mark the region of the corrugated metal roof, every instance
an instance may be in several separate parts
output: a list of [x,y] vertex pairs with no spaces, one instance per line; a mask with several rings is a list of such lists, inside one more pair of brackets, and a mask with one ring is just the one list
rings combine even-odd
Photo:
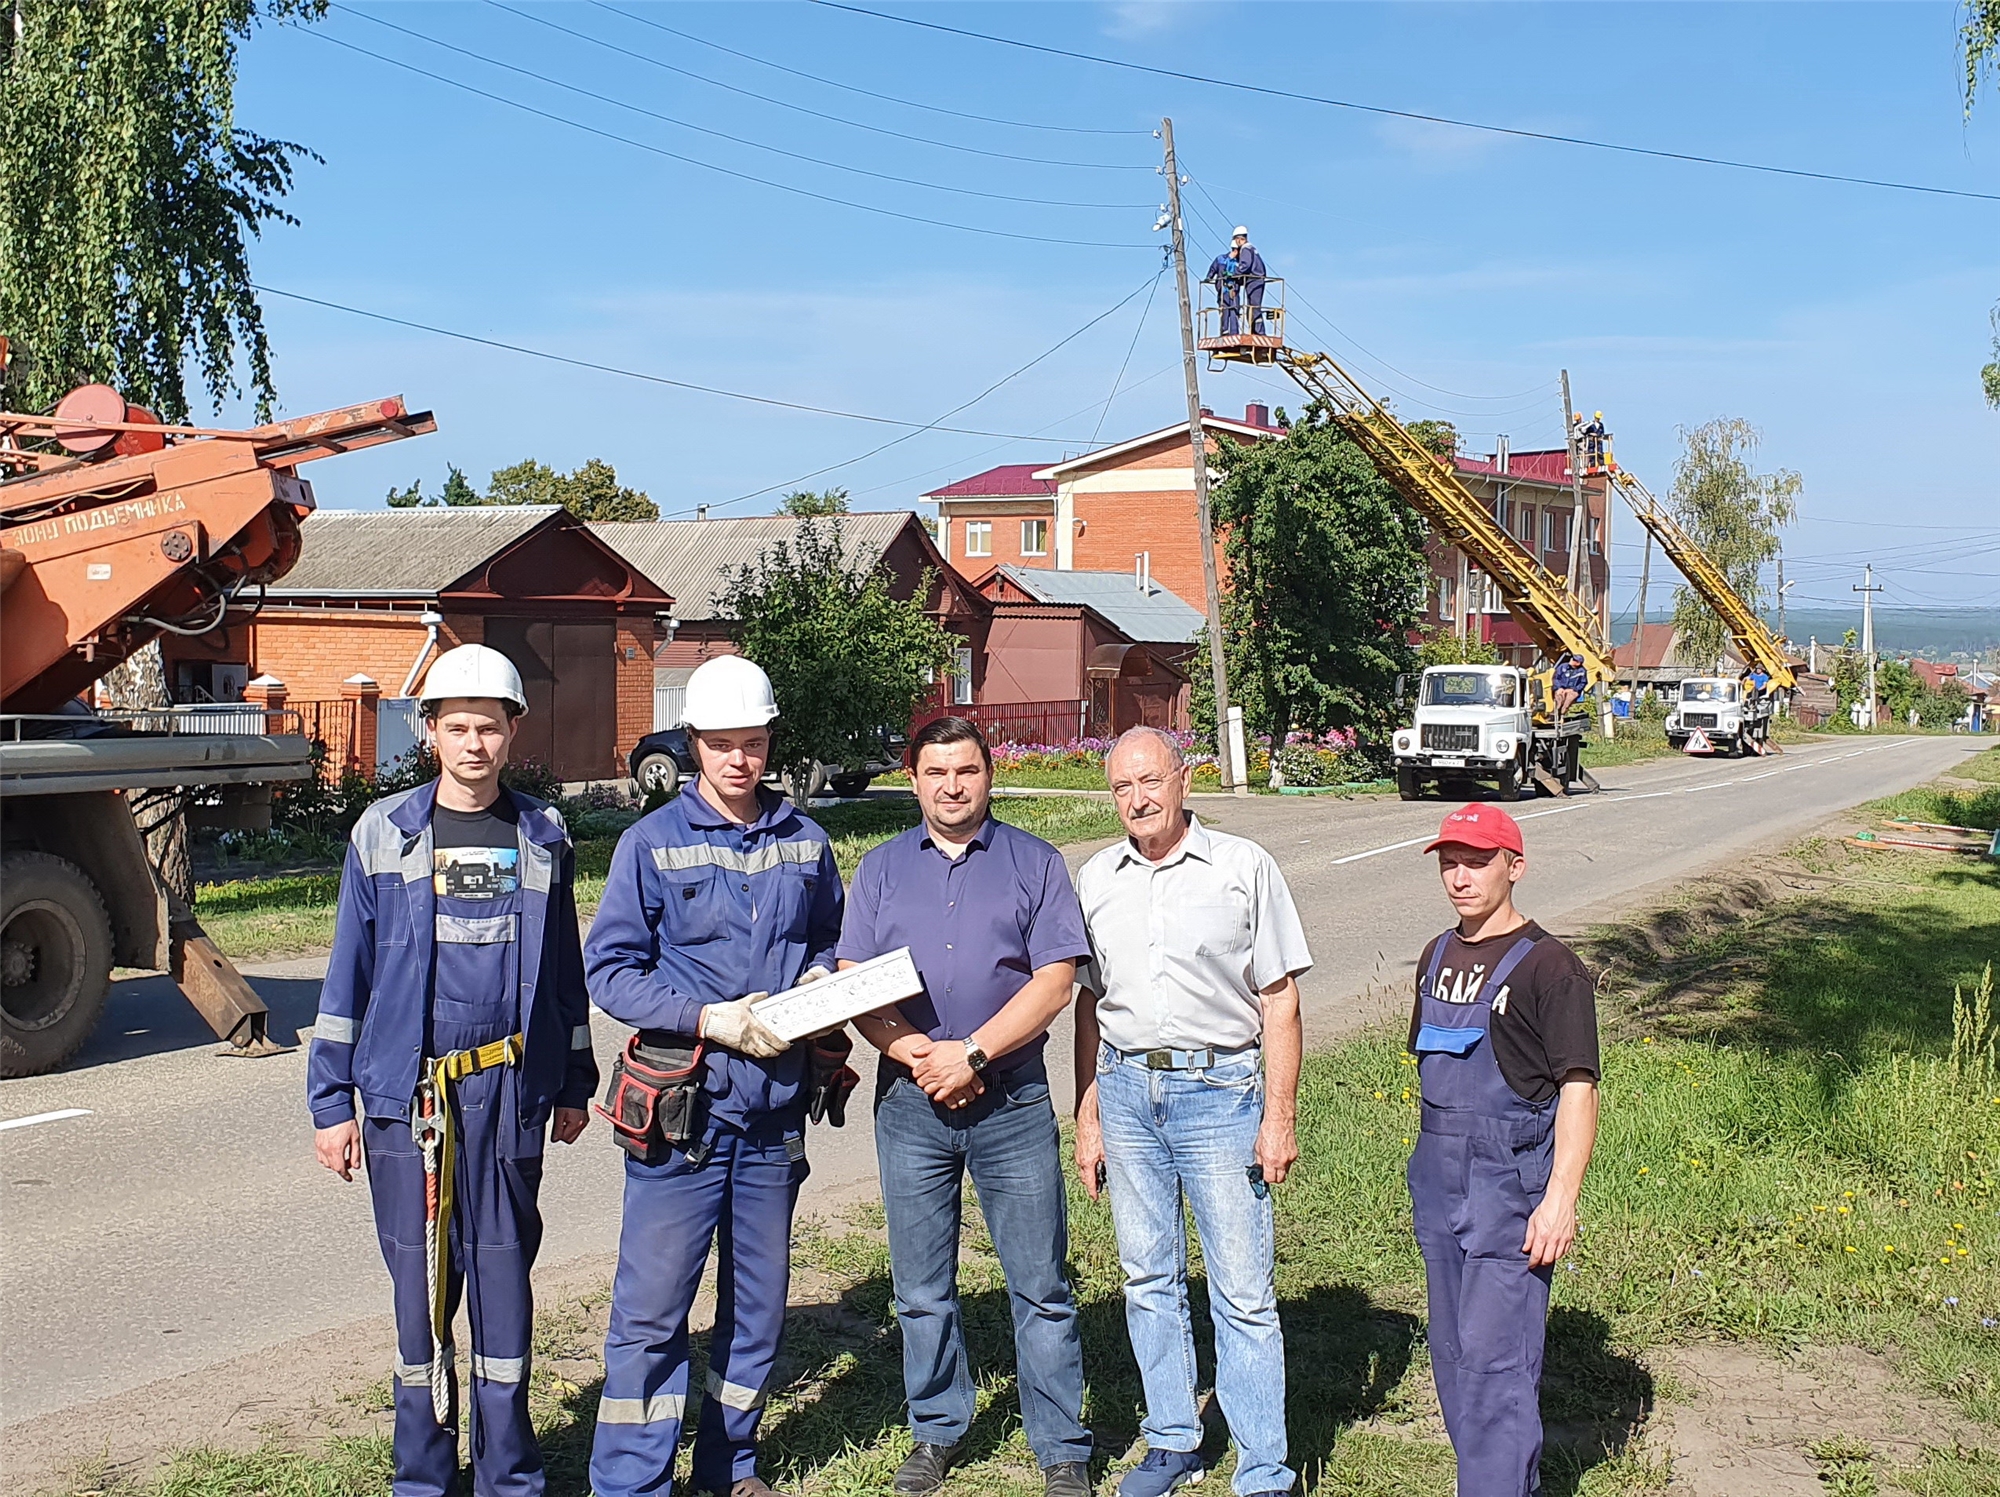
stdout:
[[1509,470],[1505,475],[1499,472],[1496,458],[1459,456],[1454,460],[1461,475],[1564,487],[1571,487],[1567,449],[1514,451],[1509,456]]
[[274,596],[309,594],[432,595],[559,512],[558,506],[483,506],[363,510],[319,508],[302,521],[302,554],[297,566],[269,592]]
[[997,568],[1008,580],[1035,599],[1047,603],[1084,605],[1098,613],[1136,643],[1179,644],[1192,643],[1206,622],[1203,614],[1156,582],[1149,593],[1139,592],[1132,572],[1068,571],[1038,569],[1006,564]]
[[[680,621],[715,618],[714,598],[744,565],[752,565],[778,543],[795,540],[801,521],[781,515],[718,519],[591,523],[590,530],[674,599],[673,616]],[[914,511],[856,512],[841,516],[843,545],[849,561],[858,569],[874,566],[906,524],[922,523]]]
[[1036,463],[1018,463],[998,466],[920,496],[925,500],[953,499],[969,497],[990,498],[1049,497],[1057,493],[1054,482],[1032,476],[1043,465]]

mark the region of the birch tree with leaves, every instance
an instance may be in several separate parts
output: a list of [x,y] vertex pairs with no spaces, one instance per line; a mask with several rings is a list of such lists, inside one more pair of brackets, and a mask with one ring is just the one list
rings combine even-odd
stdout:
[[318,17],[326,0],[15,0],[0,30],[0,334],[11,341],[8,368],[0,374],[0,407],[43,411],[78,383],[104,382],[171,423],[190,419],[189,375],[213,407],[248,388],[262,418],[277,398],[269,345],[249,268],[248,244],[268,222],[295,223],[281,206],[300,158],[320,159],[301,145],[260,135],[235,122],[234,87],[237,49],[259,19]]
[[[1765,598],[1761,569],[1778,556],[1781,528],[1796,520],[1803,479],[1793,470],[1759,473],[1752,464],[1761,442],[1761,432],[1742,418],[1725,417],[1679,431],[1682,447],[1667,504],[1673,516],[1752,609],[1761,611]],[[1676,587],[1674,620],[1683,658],[1703,669],[1718,663],[1731,637],[1722,620],[1691,587]]]

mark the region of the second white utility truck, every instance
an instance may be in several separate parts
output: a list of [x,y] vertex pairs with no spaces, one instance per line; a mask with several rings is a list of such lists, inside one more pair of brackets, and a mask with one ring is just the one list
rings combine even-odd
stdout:
[[1733,757],[1763,753],[1769,738],[1774,704],[1770,695],[1748,689],[1744,683],[1726,676],[1682,680],[1678,700],[1663,725],[1669,744],[1677,751],[1685,751],[1691,743],[1698,753],[1704,742],[1711,753]]

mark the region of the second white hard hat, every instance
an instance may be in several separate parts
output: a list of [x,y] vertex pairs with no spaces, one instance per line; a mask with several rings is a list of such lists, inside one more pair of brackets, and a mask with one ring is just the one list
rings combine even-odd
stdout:
[[1238,225],[1233,231],[1232,237],[1236,237],[1249,238],[1249,232],[1246,226]]
[[721,655],[704,663],[692,673],[687,683],[683,719],[685,725],[702,732],[764,727],[780,715],[771,681],[763,669],[741,655]]
[[481,644],[466,644],[446,651],[432,664],[425,678],[419,698],[427,705],[448,698],[492,698],[511,703],[519,713],[525,713],[528,707],[519,673],[511,661],[501,652]]

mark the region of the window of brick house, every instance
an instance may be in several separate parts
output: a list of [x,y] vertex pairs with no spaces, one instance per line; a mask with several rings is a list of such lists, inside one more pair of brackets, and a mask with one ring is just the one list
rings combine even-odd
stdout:
[[1049,520],[1045,519],[1029,519],[1021,521],[1021,555],[1026,556],[1044,556],[1048,551]]
[[1516,529],[1515,533],[1525,546],[1532,548],[1536,536],[1537,508],[1532,505],[1522,503],[1515,506]]
[[965,538],[964,554],[968,557],[983,557],[992,555],[992,521],[967,521],[964,526]]
[[1446,576],[1438,578],[1438,615],[1440,619],[1450,621],[1457,617],[1457,581],[1455,577]]
[[954,705],[970,705],[974,702],[973,653],[971,647],[958,647],[954,653],[954,665],[952,681],[952,700]]
[[1591,516],[1586,521],[1588,550],[1591,555],[1602,555],[1602,521],[1599,517]]
[[1543,550],[1558,552],[1568,551],[1572,511],[1551,509],[1544,509],[1545,527]]

